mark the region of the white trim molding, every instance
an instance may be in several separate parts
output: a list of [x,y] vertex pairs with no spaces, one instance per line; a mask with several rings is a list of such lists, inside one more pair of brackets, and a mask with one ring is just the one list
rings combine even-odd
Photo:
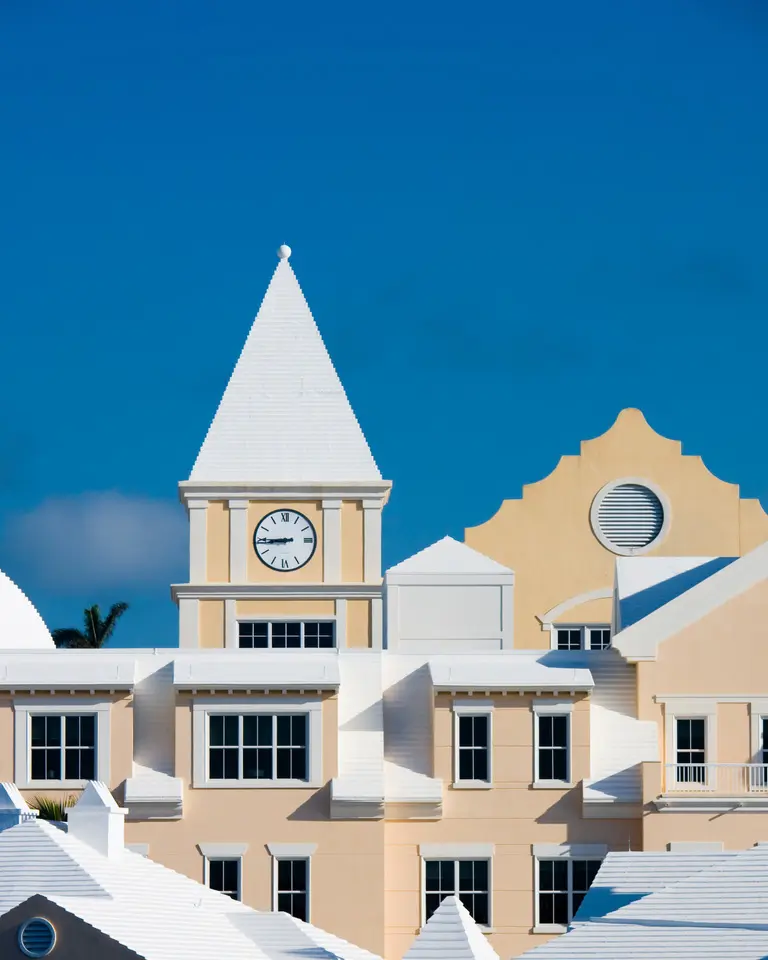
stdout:
[[383,504],[387,502],[392,484],[387,480],[313,482],[275,481],[253,481],[245,482],[188,480],[178,483],[180,501],[186,504],[202,499],[215,500],[238,499],[270,501],[315,501],[327,498],[350,500],[377,499]]
[[[196,788],[219,789],[267,789],[316,788],[322,786],[322,700],[283,696],[278,699],[264,698],[257,701],[246,697],[211,697],[193,700],[192,712],[193,736],[193,772],[192,785]],[[265,779],[208,779],[208,718],[210,714],[258,715],[307,714],[307,780]]]
[[[593,534],[603,547],[615,555],[620,556],[640,556],[659,546],[665,538],[669,530],[672,518],[670,502],[661,488],[652,481],[639,477],[624,477],[608,482],[596,494],[592,502],[590,510],[590,523]],[[639,486],[647,488],[659,501],[662,511],[662,525],[657,535],[648,543],[640,547],[621,547],[611,541],[601,530],[599,520],[599,512],[603,501],[614,489],[625,485]]]
[[225,633],[224,644],[225,648],[234,649],[239,649],[239,625],[237,615],[237,601],[231,597],[224,600],[224,629]]
[[[717,701],[712,698],[694,697],[696,698],[670,696],[658,701],[664,704],[664,744],[665,750],[664,763],[667,770],[670,765],[677,765],[677,721],[684,719],[703,719],[705,723],[705,769],[709,776],[710,764],[717,763]],[[709,784],[703,782],[702,786],[706,788]]]
[[323,583],[338,584],[341,580],[342,560],[342,531],[341,526],[342,520],[341,513],[342,499],[322,499],[323,556]]
[[248,529],[248,500],[240,499],[230,499],[228,503],[229,515],[229,582],[242,583],[247,582],[247,563],[249,542]]
[[235,598],[240,599],[335,599],[339,597],[350,599],[380,599],[382,595],[382,585],[358,583],[319,583],[313,584],[294,582],[277,585],[273,584],[225,584],[217,583],[175,584],[171,586],[171,597],[180,604],[182,600],[215,599]]
[[201,854],[208,859],[234,859],[244,856],[248,849],[249,843],[219,843],[200,843],[197,845]]
[[266,847],[271,856],[280,859],[307,859],[314,855],[317,849],[318,843],[267,843]]
[[[752,763],[762,763],[763,746],[762,729],[762,722],[763,718],[768,718],[768,698],[756,698],[749,701],[750,724],[750,753]],[[768,749],[768,742],[764,745]]]
[[371,583],[380,583],[382,575],[381,566],[382,524],[382,499],[365,499],[362,501],[364,526],[363,533],[364,568],[363,577],[364,582]]
[[203,499],[188,503],[189,537],[189,576],[190,582],[207,581],[207,515],[208,501]]
[[[530,703],[533,720],[533,773],[532,788],[537,789],[550,789],[565,790],[573,787],[572,754],[572,715],[574,708],[574,702],[545,698],[538,698]],[[563,781],[539,779],[539,719],[545,716],[566,716],[568,720],[566,735],[566,757],[567,779]]]
[[179,648],[197,648],[199,644],[199,600],[191,597],[180,597],[178,601],[179,613]]
[[[452,704],[453,720],[453,781],[452,785],[454,789],[491,789],[493,785],[493,717],[494,705],[492,700],[479,698],[468,700],[454,700]],[[470,716],[485,717],[487,724],[487,754],[488,776],[486,780],[464,780],[460,779],[459,750],[459,732],[460,720],[461,716]]]
[[342,649],[347,647],[347,617],[348,607],[346,598],[336,598],[334,608],[336,625],[335,626],[335,645],[336,649]]
[[532,855],[538,859],[557,859],[561,858],[584,859],[591,859],[604,858],[608,852],[608,846],[604,844],[582,844],[576,843],[554,844],[541,843],[531,845]]
[[455,860],[468,859],[490,859],[494,856],[495,848],[494,843],[431,843],[419,845],[419,856],[423,859],[451,859]]
[[111,780],[110,771],[110,722],[112,701],[101,699],[69,696],[65,699],[51,697],[44,700],[13,699],[14,725],[14,781],[20,789],[48,790],[53,789],[82,789],[87,781],[81,780],[31,780],[31,716],[36,715],[94,715],[96,719],[96,735],[95,754],[96,780],[109,784]]
[[569,610],[573,608],[594,600],[605,599],[611,599],[613,596],[613,587],[605,587],[585,592],[565,600],[553,607],[545,613],[537,616],[543,631],[551,630],[554,622]]

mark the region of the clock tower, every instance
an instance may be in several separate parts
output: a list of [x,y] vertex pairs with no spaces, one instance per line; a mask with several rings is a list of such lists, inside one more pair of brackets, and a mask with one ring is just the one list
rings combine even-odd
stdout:
[[189,517],[189,582],[171,588],[179,609],[179,647],[216,649],[246,647],[322,646],[382,648],[381,513],[392,484],[383,480],[327,351],[289,261],[291,249],[281,245],[276,269],[188,479],[178,486]]

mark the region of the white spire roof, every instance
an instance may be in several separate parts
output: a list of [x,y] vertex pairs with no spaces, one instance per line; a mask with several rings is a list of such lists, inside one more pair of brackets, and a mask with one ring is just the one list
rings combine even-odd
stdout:
[[450,537],[447,536],[388,569],[387,574],[510,574],[510,570],[491,558]]
[[458,897],[449,895],[440,904],[416,938],[403,960],[499,960],[498,956]]
[[280,260],[192,470],[190,480],[208,482],[288,482],[381,481],[381,476],[288,259],[291,250],[283,245],[278,252]]

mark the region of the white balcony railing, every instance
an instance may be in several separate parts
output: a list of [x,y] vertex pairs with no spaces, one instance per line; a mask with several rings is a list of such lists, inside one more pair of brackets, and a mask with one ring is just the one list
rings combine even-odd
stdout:
[[768,765],[760,764],[749,764],[713,763],[709,764],[665,764],[664,793],[702,793],[735,796],[747,794],[768,794]]

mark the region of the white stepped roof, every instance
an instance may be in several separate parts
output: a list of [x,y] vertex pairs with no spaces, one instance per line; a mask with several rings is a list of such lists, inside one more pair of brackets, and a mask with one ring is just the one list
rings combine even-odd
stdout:
[[404,960],[498,960],[498,956],[457,896],[448,896],[443,900],[414,941],[410,949],[405,955]]
[[[740,853],[692,857],[688,867],[679,854],[668,854],[674,867],[658,878],[660,882],[666,879],[668,884],[644,896],[626,896],[630,902],[608,913],[598,912],[590,919],[582,905],[578,922],[570,932],[524,954],[527,960],[613,960],[621,956],[650,960],[763,960],[768,954],[768,925],[765,920],[768,903],[768,846],[760,844],[754,848]],[[633,886],[641,891],[647,880],[647,854],[625,854],[623,888],[626,892]],[[633,855],[637,866],[625,865]],[[675,874],[682,870],[682,880]]]
[[478,575],[499,574],[511,574],[512,570],[451,537],[447,536],[388,569],[387,575],[396,574],[423,575],[460,574]]
[[13,581],[0,571],[0,649],[53,649],[54,645],[49,631],[38,611],[24,593]]
[[212,956],[234,960],[276,960],[303,955],[320,960],[379,960],[375,955],[284,914],[262,914],[128,849],[108,859],[82,841],[44,821],[31,820],[0,832],[0,915],[38,893],[147,960],[211,960]]
[[293,271],[283,251],[280,260],[192,470],[190,480],[209,482],[292,482],[381,481],[381,476]]

